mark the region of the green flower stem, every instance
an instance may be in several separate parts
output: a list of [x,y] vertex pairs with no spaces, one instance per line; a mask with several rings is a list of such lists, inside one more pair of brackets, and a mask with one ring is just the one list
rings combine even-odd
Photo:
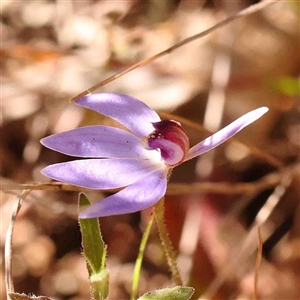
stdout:
[[162,198],[155,206],[155,219],[158,229],[160,237],[164,250],[170,270],[172,274],[172,277],[176,285],[183,285],[183,281],[180,274],[177,264],[176,258],[176,254],[169,236],[164,220],[164,198]]
[[154,219],[154,213],[152,212],[148,221],[147,226],[143,234],[139,249],[138,257],[137,257],[134,270],[133,277],[132,285],[131,300],[135,300],[137,296],[137,291],[139,279],[144,253],[145,248],[150,234],[151,229]]

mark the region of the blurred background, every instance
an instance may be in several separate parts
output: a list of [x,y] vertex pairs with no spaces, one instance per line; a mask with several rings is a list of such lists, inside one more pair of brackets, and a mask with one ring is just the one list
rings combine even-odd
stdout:
[[[259,226],[264,243],[257,292],[260,299],[299,299],[300,263],[299,153],[300,139],[299,73],[299,2],[281,1],[254,14],[240,19],[155,61],[149,65],[139,68],[103,87],[97,92],[125,93],[140,99],[159,112],[163,118],[169,113],[176,115],[187,131],[193,145],[252,109],[266,105],[271,109],[265,116],[238,134],[236,138],[212,151],[177,168],[172,176],[166,198],[166,222],[178,256],[178,264],[186,284],[196,287],[195,299],[252,299]],[[118,124],[93,112],[77,107],[68,100],[84,90],[138,61],[151,56],[194,34],[200,32],[257,1],[202,0],[68,1],[1,1],[1,112],[0,116],[1,148],[1,246],[0,299],[6,299],[4,281],[4,250],[5,234],[9,224],[13,205],[22,191],[17,189],[5,190],[6,184],[45,183],[50,180],[39,173],[48,164],[72,159],[42,147],[38,140],[48,135],[91,124],[102,124],[118,126]],[[89,299],[89,285],[85,263],[81,253],[81,240],[77,217],[77,192],[35,190],[28,195],[17,218],[14,230],[12,260],[15,291],[49,296],[59,300],[70,299],[74,300]],[[108,246],[108,267],[110,271],[110,299],[129,299],[132,274],[140,240],[150,211],[100,219],[103,236]],[[147,247],[140,280],[139,293],[173,285],[155,226]],[[88,193],[92,200],[102,199],[108,193]]]

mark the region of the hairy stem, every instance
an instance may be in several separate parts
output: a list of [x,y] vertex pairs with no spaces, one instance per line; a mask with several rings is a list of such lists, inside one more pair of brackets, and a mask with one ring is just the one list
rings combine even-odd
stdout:
[[164,220],[164,198],[162,198],[155,206],[155,219],[158,229],[159,233],[167,260],[168,265],[172,274],[172,277],[176,285],[183,285],[183,281],[180,274],[177,264],[176,257],[177,259],[176,254],[169,236]]

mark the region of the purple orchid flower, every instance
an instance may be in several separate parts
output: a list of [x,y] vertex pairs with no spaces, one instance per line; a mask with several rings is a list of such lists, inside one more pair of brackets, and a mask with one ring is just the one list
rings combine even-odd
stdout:
[[40,141],[44,146],[56,151],[72,156],[80,157],[84,159],[50,165],[42,170],[43,174],[53,179],[86,188],[97,189],[104,189],[125,188],[116,193],[93,204],[79,214],[79,218],[90,218],[131,213],[151,207],[165,195],[168,180],[172,169],[182,163],[206,152],[216,147],[259,118],[269,110],[265,107],[261,107],[246,114],[229,125],[191,148],[189,148],[189,140],[185,131],[178,122],[171,120],[161,120],[157,113],[139,100],[126,95],[105,93],[86,96],[76,101],[77,105],[88,108],[117,121],[127,128],[130,132],[117,128],[98,125],[79,128],[46,137]]

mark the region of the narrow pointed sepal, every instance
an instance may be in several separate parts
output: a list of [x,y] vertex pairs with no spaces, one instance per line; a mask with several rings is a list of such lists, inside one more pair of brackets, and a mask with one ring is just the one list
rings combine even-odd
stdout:
[[269,109],[266,107],[261,107],[250,112],[244,115],[233,122],[227,126],[201,142],[192,147],[189,151],[187,156],[185,160],[189,160],[206,152],[216,147],[224,142],[233,136],[245,127],[252,123],[258,119],[266,113]]

